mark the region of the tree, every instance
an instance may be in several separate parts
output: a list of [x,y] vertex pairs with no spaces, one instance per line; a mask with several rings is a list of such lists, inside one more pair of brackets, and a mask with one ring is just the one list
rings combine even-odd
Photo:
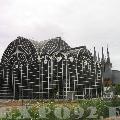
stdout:
[[120,84],[116,84],[115,87],[115,91],[116,95],[120,95]]

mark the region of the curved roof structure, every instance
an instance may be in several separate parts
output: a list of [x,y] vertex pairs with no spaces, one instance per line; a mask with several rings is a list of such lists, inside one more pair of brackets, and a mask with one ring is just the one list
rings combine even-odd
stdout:
[[[62,55],[67,58],[71,58],[72,56],[72,60],[74,58],[75,59],[79,59],[79,57],[84,58],[84,57],[87,58],[86,60],[90,59],[89,60],[89,61],[93,60],[93,58],[92,53],[85,47],[87,46],[79,46],[81,47],[72,48],[66,51],[60,51],[60,54],[64,54]],[[57,56],[55,55],[59,54],[59,52],[55,52],[54,56]]]
[[29,40],[34,46],[38,54],[38,55],[43,54],[53,54],[51,53],[61,50],[59,51],[64,50],[69,50],[70,48],[70,47],[66,42],[61,39],[61,37],[55,37],[57,38],[42,41],[36,41],[29,39]]
[[54,52],[61,51],[61,50],[66,51],[70,49],[70,46],[64,41],[60,39],[62,38],[58,37],[54,39],[47,40],[41,41],[40,42],[28,39],[21,37],[17,37],[17,39],[13,41],[9,44],[2,57],[1,63],[2,62],[4,64],[10,64],[8,63],[12,64],[18,61],[19,58],[19,61],[26,62],[30,62],[34,61],[34,62],[38,60],[38,56],[40,56],[44,54],[46,54],[50,55],[54,53]]
[[31,41],[22,37],[17,37],[17,39],[11,42],[8,46],[3,54],[1,61],[1,63],[5,64],[3,65],[10,64],[15,64],[17,62],[21,62],[19,63],[23,62],[22,63],[31,61],[31,62],[36,60],[37,58],[37,52],[34,46]]

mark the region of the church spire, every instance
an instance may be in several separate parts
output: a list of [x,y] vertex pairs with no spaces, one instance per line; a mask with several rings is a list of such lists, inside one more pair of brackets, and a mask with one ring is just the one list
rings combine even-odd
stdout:
[[94,59],[95,63],[97,60],[96,51],[94,46]]
[[104,61],[104,57],[103,46],[102,48],[102,60],[100,61]]
[[99,53],[98,51],[98,62],[100,62],[100,58]]
[[107,62],[110,63],[110,58],[109,54],[108,45],[107,46]]

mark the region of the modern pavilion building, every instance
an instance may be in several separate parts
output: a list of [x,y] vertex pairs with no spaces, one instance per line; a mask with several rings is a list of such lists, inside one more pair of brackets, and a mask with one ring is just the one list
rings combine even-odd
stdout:
[[94,98],[103,96],[103,79],[110,80],[111,78],[111,66],[108,48],[107,51],[107,60],[105,60],[102,47],[102,58],[97,57],[95,47],[93,55],[85,46],[75,47],[77,48],[72,48],[64,41],[59,37],[52,39],[38,42],[21,37],[17,37],[17,39],[10,43],[4,52],[1,60],[0,67],[0,98],[3,99],[73,99]]

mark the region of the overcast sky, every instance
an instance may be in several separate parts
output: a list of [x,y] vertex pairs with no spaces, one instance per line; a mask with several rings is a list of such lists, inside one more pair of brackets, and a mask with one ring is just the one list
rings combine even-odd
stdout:
[[93,47],[95,46],[97,51],[101,53],[101,47],[104,46],[105,53],[106,51],[107,44],[109,45],[109,49],[110,53],[111,61],[113,65],[113,69],[117,69],[120,70],[120,15],[120,0],[0,0],[0,55],[0,59],[4,51],[11,41],[12,42],[17,36],[21,36],[29,38],[40,41],[45,40],[59,36],[61,36],[63,40],[65,40],[71,47],[75,47],[83,45],[86,45],[89,50],[93,51]]

